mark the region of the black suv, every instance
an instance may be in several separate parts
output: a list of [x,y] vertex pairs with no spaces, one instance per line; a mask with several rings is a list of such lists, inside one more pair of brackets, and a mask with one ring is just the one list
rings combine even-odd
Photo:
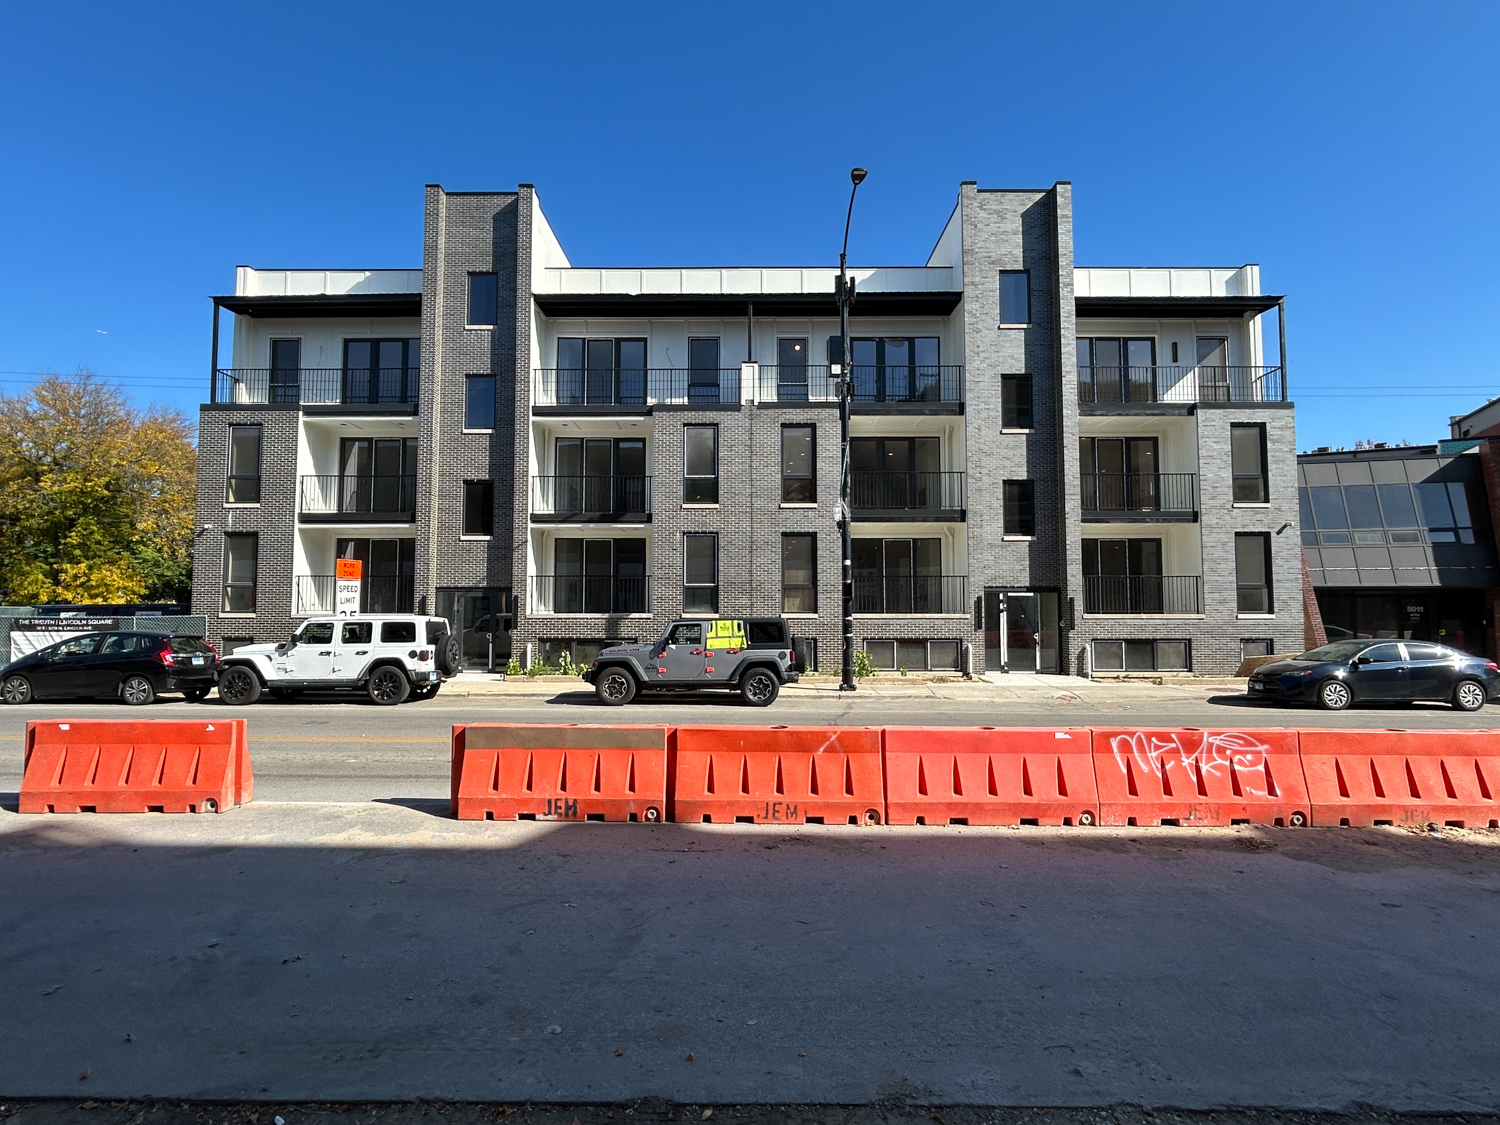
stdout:
[[796,682],[805,666],[793,648],[786,620],[779,618],[688,618],[671,623],[654,645],[622,645],[603,649],[582,677],[595,686],[597,698],[606,705],[623,705],[641,691],[722,689],[737,690],[750,705],[767,706],[777,698],[781,684]]
[[23,704],[39,698],[117,696],[130,705],[148,705],[161,693],[183,693],[189,701],[203,700],[214,686],[218,668],[218,653],[202,636],[140,632],[100,632],[78,635],[24,656],[0,669],[0,696],[6,704]]

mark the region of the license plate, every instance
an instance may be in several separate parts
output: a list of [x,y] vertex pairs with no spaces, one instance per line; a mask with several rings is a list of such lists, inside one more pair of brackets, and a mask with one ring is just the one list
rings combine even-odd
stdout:
[[192,663],[195,665],[201,665],[205,663],[205,658],[201,656],[196,656],[192,658]]
[[1253,692],[1259,692],[1264,690],[1264,684],[1252,683],[1249,686],[1249,690]]
[[429,681],[436,681],[438,678],[438,673],[435,671],[429,673]]

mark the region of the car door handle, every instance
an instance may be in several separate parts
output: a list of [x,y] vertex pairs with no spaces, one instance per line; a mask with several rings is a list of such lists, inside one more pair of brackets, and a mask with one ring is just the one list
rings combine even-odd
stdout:
[[368,650],[356,650],[355,655],[366,655],[368,652]]
[[704,655],[704,650],[700,649],[692,649],[690,654],[695,655]]
[[323,650],[318,653],[319,656],[329,656],[333,655],[332,650]]

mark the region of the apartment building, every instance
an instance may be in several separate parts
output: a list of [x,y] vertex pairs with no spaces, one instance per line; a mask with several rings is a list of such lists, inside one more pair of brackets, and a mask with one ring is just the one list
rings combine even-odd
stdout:
[[[841,649],[839,369],[847,362],[854,387],[849,461],[856,639],[877,668],[1016,673],[1233,672],[1243,654],[1295,646],[1303,631],[1294,426],[1279,330],[1279,297],[1261,294],[1258,267],[1075,268],[1070,187],[990,191],[965,182],[925,264],[855,269],[850,356],[841,354],[833,267],[593,268],[572,266],[530,185],[491,194],[427,189],[421,270],[237,270],[234,294],[214,297],[213,390],[201,413],[195,606],[226,645],[286,636],[302,616],[331,610],[335,559],[362,560],[366,610],[425,608],[454,620],[470,669],[501,669],[509,658],[586,661],[604,643],[653,637],[679,614],[786,614],[811,667],[836,673]],[[234,314],[230,366],[220,366],[221,310]]]

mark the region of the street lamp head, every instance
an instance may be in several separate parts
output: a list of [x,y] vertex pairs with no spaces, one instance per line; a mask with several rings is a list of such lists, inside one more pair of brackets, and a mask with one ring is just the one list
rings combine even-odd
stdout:
[[867,170],[863,168],[857,167],[852,169],[850,175],[852,183],[856,187],[863,182],[867,175]]

